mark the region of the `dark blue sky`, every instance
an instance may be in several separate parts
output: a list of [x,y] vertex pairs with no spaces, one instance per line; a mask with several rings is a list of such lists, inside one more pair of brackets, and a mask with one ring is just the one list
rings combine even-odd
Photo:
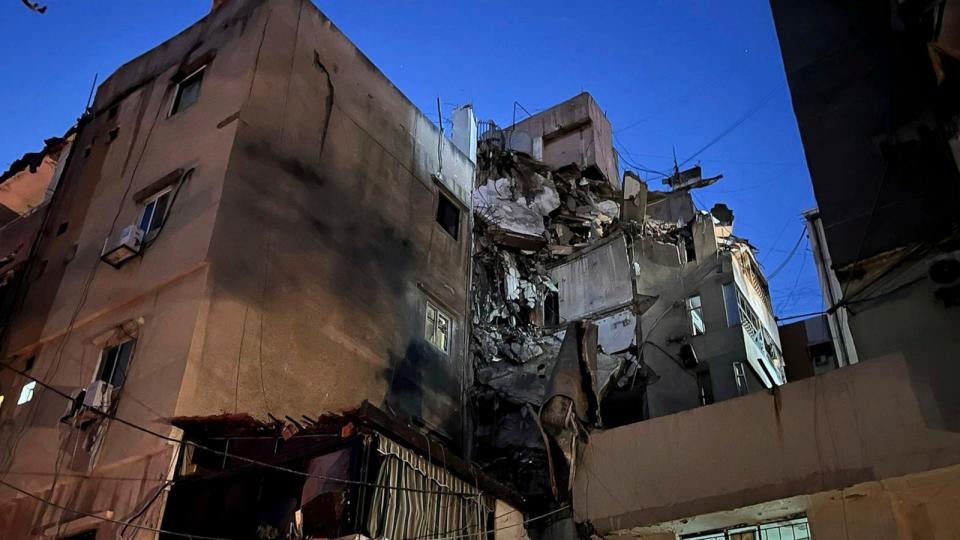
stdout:
[[[802,233],[801,211],[816,205],[791,104],[769,6],[765,0],[652,0],[593,2],[535,1],[316,1],[321,9],[429,116],[434,117],[439,94],[446,114],[457,104],[472,102],[481,118],[509,124],[515,100],[534,113],[586,90],[592,93],[613,124],[621,153],[636,166],[665,171],[672,167],[674,149],[682,162],[714,141],[689,163],[700,161],[707,176],[723,173],[725,179],[694,194],[706,209],[722,200],[736,213],[735,232],[752,240],[768,273],[780,267]],[[50,7],[44,16],[31,12],[15,0],[6,0],[0,7],[0,30],[6,41],[0,52],[4,83],[0,88],[0,168],[24,153],[41,147],[44,138],[63,133],[82,111],[95,73],[103,79],[118,66],[175,34],[207,13],[210,0],[43,0]],[[803,238],[795,254],[770,282],[778,315],[812,312],[823,308],[807,240]],[[650,180],[651,188],[662,188],[658,180]]]

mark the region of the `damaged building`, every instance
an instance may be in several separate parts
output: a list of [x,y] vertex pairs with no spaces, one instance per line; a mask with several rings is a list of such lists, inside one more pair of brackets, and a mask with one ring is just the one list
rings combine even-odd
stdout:
[[[0,537],[154,538],[158,529],[174,536],[231,524],[191,522],[183,513],[166,516],[165,505],[176,500],[195,425],[165,420],[248,414],[248,432],[231,439],[215,482],[228,482],[235,455],[303,472],[308,465],[280,432],[305,428],[289,441],[313,440],[305,420],[371,403],[414,433],[432,435],[424,450],[377,448],[428,472],[416,482],[464,485],[454,490],[477,501],[494,483],[476,485],[472,468],[452,468],[452,455],[463,455],[464,398],[470,378],[467,323],[474,167],[469,154],[472,129],[455,130],[469,142],[458,147],[308,0],[235,0],[214,2],[210,14],[172,38],[119,68],[98,87],[91,105],[72,132],[72,150],[50,144],[3,175],[3,187],[45,185],[22,204],[4,201],[1,272],[14,277],[5,288],[0,386]],[[261,525],[267,538],[290,537],[287,511],[252,515],[235,537],[256,538]],[[413,535],[445,533],[465,523],[459,518],[416,524]],[[491,529],[495,503],[490,500],[466,530]],[[376,484],[383,459],[343,479]],[[358,516],[344,534],[384,532]],[[246,450],[241,440],[264,427],[263,447]],[[290,473],[257,481],[290,482]],[[508,519],[524,516],[520,507]]]
[[759,539],[957,539],[960,494],[960,397],[955,388],[958,379],[960,262],[957,207],[960,200],[960,99],[960,3],[956,0],[900,0],[893,2],[838,2],[831,0],[770,0],[770,4],[818,208],[805,213],[809,238],[824,294],[824,315],[783,333],[789,373],[798,378],[770,393],[760,392],[697,409],[592,433],[582,456],[572,498],[577,522],[592,524],[594,533],[608,539],[684,540]]
[[[533,497],[565,496],[579,451],[591,432],[662,416],[785,384],[785,369],[766,280],[748,241],[733,234],[733,212],[722,203],[707,211],[696,208],[690,191],[717,182],[721,177],[703,178],[700,166],[667,177],[664,191],[653,190],[635,174],[628,171],[621,182],[612,145],[610,124],[590,95],[585,93],[507,128],[485,125],[478,148],[477,186],[472,196],[475,215],[473,298],[471,349],[475,370],[476,458],[492,472],[527,487]],[[556,397],[568,398],[565,429],[556,426]],[[514,468],[517,462],[529,465],[520,476]]]
[[[308,0],[217,0],[207,17],[125,65],[104,81],[75,128],[15,162],[0,180],[0,538],[105,538],[414,539],[731,538],[873,538],[942,537],[958,494],[960,453],[949,354],[956,345],[956,219],[938,203],[921,220],[928,237],[911,239],[890,209],[903,202],[883,188],[883,175],[854,177],[882,194],[882,226],[851,251],[849,223],[875,225],[867,213],[847,222],[839,190],[848,172],[808,143],[820,209],[807,215],[821,278],[829,281],[830,313],[781,343],[766,278],[750,241],[734,233],[735,211],[724,204],[699,209],[692,193],[722,180],[697,166],[655,179],[620,171],[611,122],[588,92],[505,127],[476,120],[471,105],[454,111],[452,139],[419,110]],[[918,157],[934,156],[930,177],[956,191],[955,63],[956,24],[933,25],[921,2],[906,0],[867,12],[866,30],[885,36],[893,9],[929,56],[935,108],[916,117],[937,118],[934,131],[919,121],[905,141],[880,145],[892,171],[912,171]],[[805,35],[789,25],[800,3],[775,0],[775,11],[790,79],[806,143],[821,137],[808,105],[832,91],[805,86]],[[897,345],[900,324],[918,336],[929,323],[933,338]],[[862,150],[874,132],[848,134],[843,142]],[[784,345],[802,352],[795,370],[784,361]],[[817,370],[818,352],[831,343],[835,358]],[[953,0],[939,10],[942,21],[957,21]],[[863,292],[894,274],[880,296]],[[856,162],[868,168],[872,146]],[[833,80],[830,68],[815,81]]]

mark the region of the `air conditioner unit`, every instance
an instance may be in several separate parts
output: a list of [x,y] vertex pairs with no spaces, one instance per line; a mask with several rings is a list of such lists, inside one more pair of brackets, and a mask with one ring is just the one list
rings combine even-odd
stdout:
[[84,405],[88,407],[100,410],[105,410],[109,407],[113,388],[107,381],[96,380],[88,388],[84,400]]
[[930,262],[927,269],[927,277],[935,286],[934,294],[947,308],[960,305],[960,250],[938,254]]
[[931,281],[940,286],[951,286],[960,283],[960,251],[955,251],[938,255],[932,259],[928,267],[928,275]]
[[126,261],[140,254],[144,233],[137,225],[131,225],[112,235],[105,241],[101,256],[101,260],[117,269]]

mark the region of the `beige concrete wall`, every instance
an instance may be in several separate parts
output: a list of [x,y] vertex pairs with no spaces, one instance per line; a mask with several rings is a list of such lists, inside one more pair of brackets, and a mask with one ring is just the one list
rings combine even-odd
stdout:
[[[172,431],[161,419],[174,415],[184,368],[198,349],[198,322],[205,314],[208,279],[206,258],[236,125],[217,125],[240,107],[250,83],[243,71],[254,59],[231,41],[246,34],[242,9],[250,3],[239,3],[196,25],[112,75],[98,90],[94,116],[81,125],[68,168],[50,208],[50,217],[24,305],[6,338],[7,360],[21,367],[28,356],[36,356],[31,374],[68,394],[92,382],[106,335],[116,335],[119,324],[138,339],[126,384],[119,390],[117,416],[164,434]],[[116,422],[107,422],[97,438],[99,447],[92,462],[71,462],[76,446],[73,428],[59,422],[67,401],[53,392],[38,389],[32,401],[15,407],[16,395],[27,379],[4,372],[0,390],[11,398],[0,411],[4,442],[3,461],[12,468],[4,480],[59,504],[89,512],[107,512],[124,519],[154,496],[158,475],[165,479],[173,456],[168,443]],[[160,236],[141,255],[116,270],[98,260],[106,236],[136,221],[142,208],[132,195],[177,169],[193,169],[193,175],[181,187]],[[172,78],[181,66],[213,51],[217,52],[206,72],[199,102],[176,115],[168,116],[175,89]],[[17,507],[14,522],[0,529],[0,537],[26,537],[23,519],[35,526],[60,518],[63,513],[2,488],[0,499]],[[163,498],[146,513],[147,525],[156,524]],[[59,469],[57,489],[51,492],[52,472]],[[52,234],[61,222],[68,224],[64,235]],[[126,480],[107,480],[120,473]]]
[[520,511],[501,500],[497,500],[495,505],[494,512],[495,517],[493,530],[495,531],[494,538],[497,540],[530,540],[524,525],[525,515]]
[[608,180],[615,189],[620,189],[620,180],[617,163],[617,158],[613,148],[611,124],[592,96],[588,93],[584,92],[562,103],[517,122],[515,130],[528,133],[532,141],[535,155],[541,148],[542,156],[533,156],[554,168],[575,164],[581,167],[595,166],[600,173]]
[[954,540],[960,537],[956,510],[960,504],[960,466],[952,466],[883,480],[860,483],[841,490],[835,490],[771,501],[727,511],[699,515],[649,526],[620,530],[604,535],[607,539],[646,539],[671,540],[683,535],[697,534],[740,526],[784,521],[802,515],[807,516],[810,534],[814,540],[911,540],[915,539]]
[[57,163],[50,157],[45,157],[34,172],[27,168],[0,183],[0,204],[18,214],[23,214],[37,207],[42,203],[47,188],[54,175]]
[[[760,393],[592,435],[577,476],[574,498],[577,518],[593,522],[601,531],[618,530],[747,506],[802,494],[811,494],[948,466],[960,463],[960,434],[945,430],[925,419],[922,403],[930,399],[933,380],[920,377],[900,356],[877,359],[781,387],[777,394]],[[952,411],[952,419],[960,410],[953,396],[952,402],[940,401],[941,409]]]

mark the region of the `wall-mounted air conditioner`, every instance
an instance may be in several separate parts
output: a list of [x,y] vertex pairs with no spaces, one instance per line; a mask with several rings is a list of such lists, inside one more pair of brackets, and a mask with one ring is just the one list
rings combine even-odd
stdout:
[[137,225],[129,225],[106,239],[101,255],[101,260],[117,269],[126,261],[140,254],[144,233]]
[[927,277],[935,286],[935,295],[947,308],[960,305],[960,250],[939,254],[930,261],[927,270]]
[[107,381],[96,380],[87,389],[84,399],[84,405],[88,407],[100,410],[105,410],[109,407],[113,388]]

